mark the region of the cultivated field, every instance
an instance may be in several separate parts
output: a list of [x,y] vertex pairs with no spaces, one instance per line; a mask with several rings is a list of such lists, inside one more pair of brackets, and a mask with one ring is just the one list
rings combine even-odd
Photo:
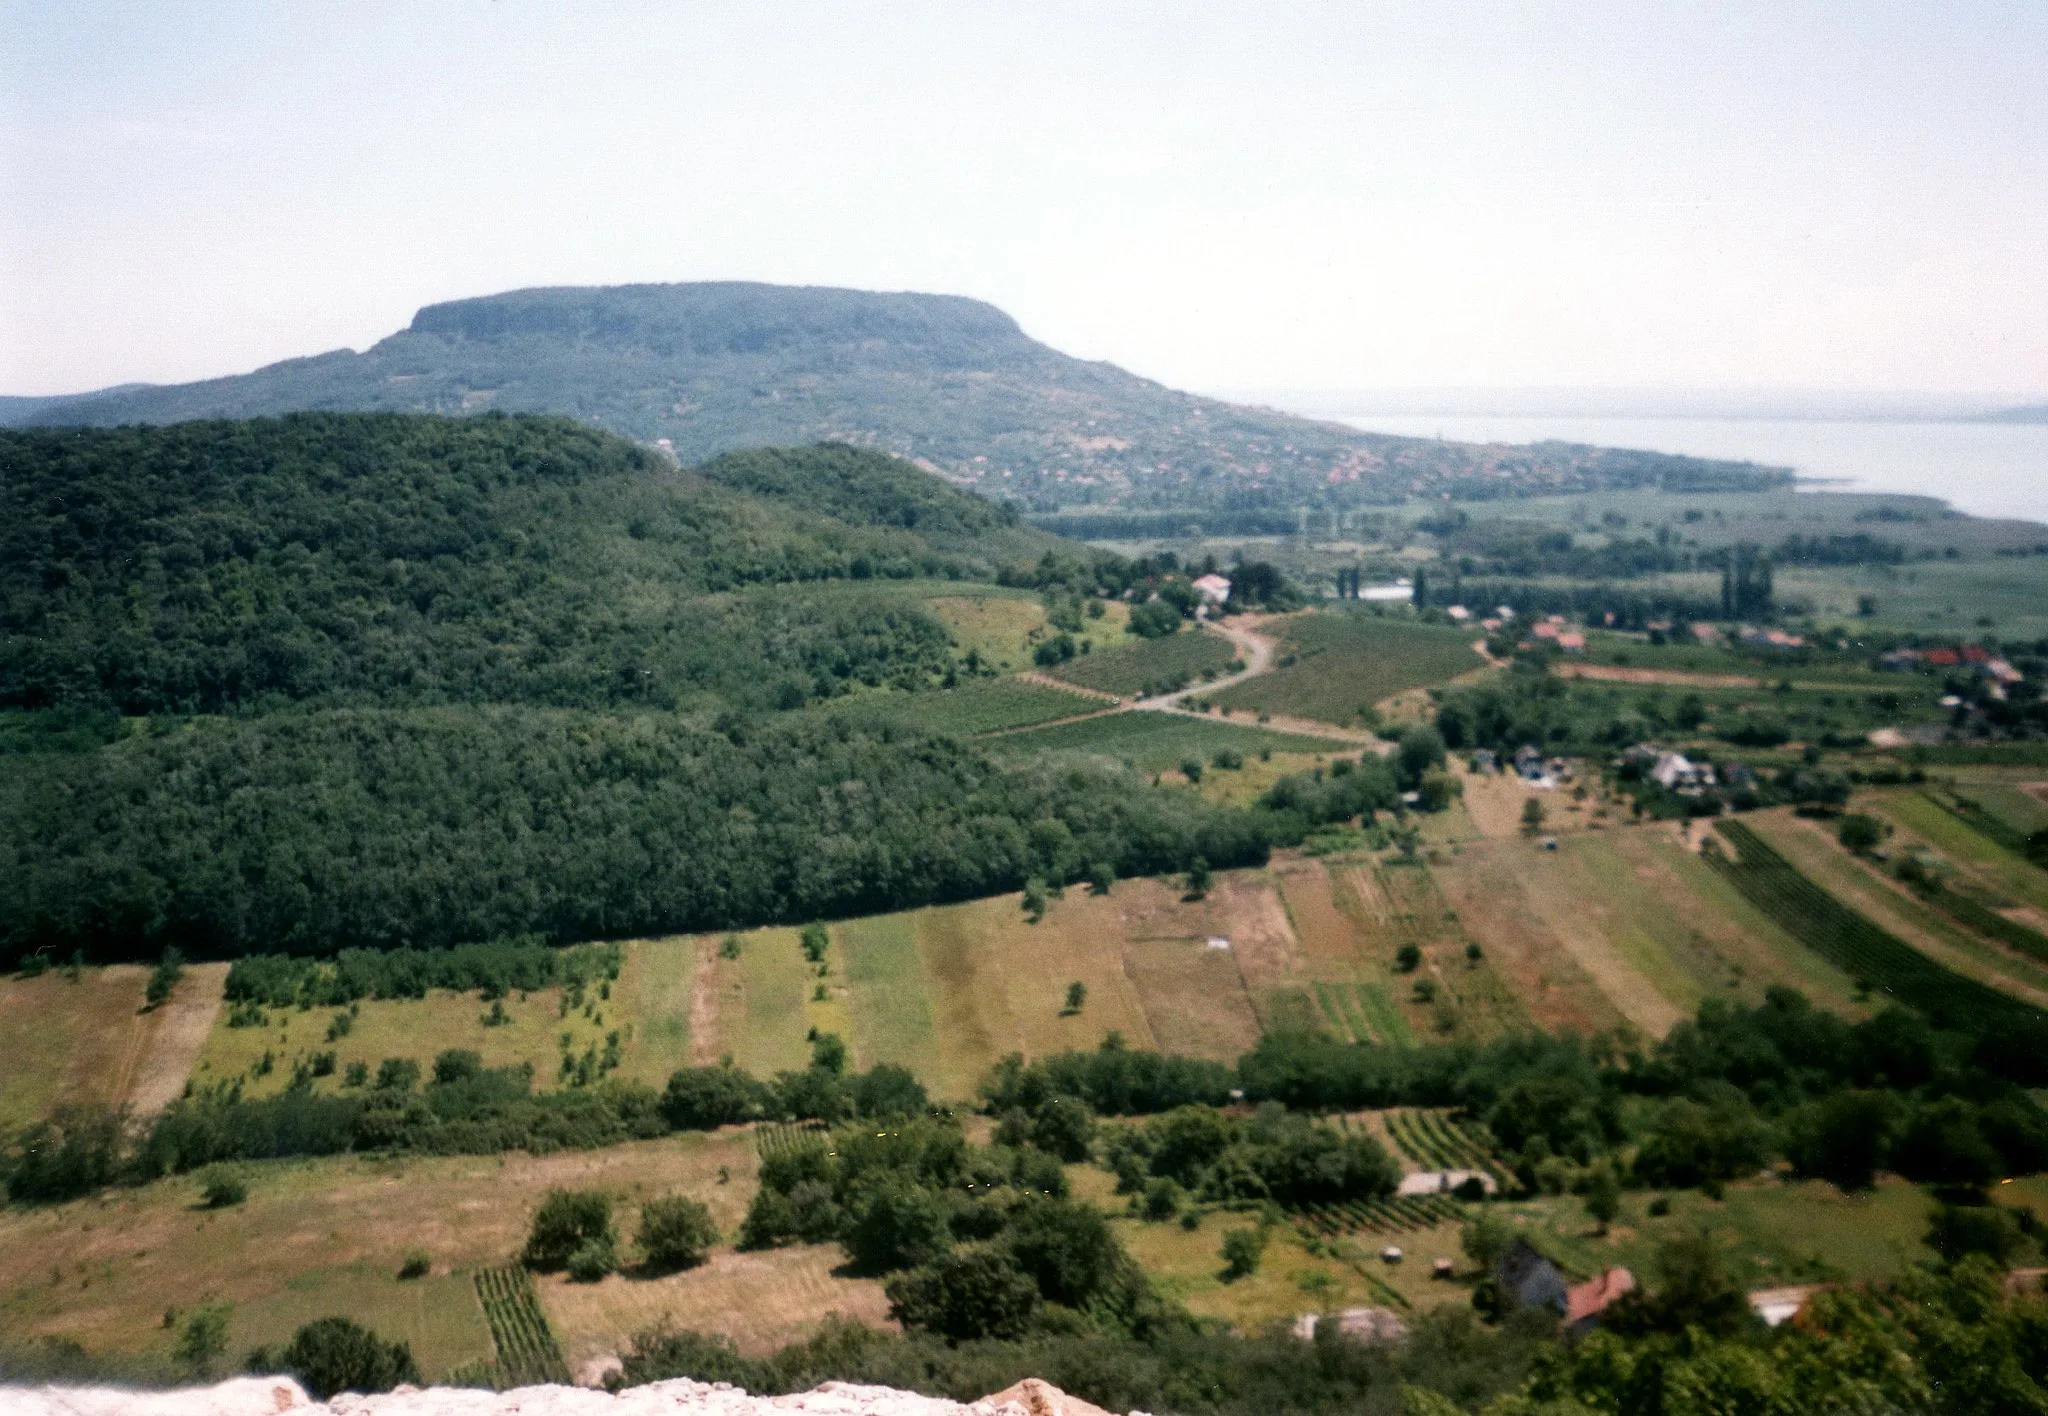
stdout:
[[1222,636],[1195,629],[1156,639],[1126,639],[1108,648],[1098,646],[1094,652],[1046,671],[1054,676],[1082,687],[1127,697],[1157,692],[1222,674],[1236,655],[1235,647]]
[[2048,967],[1974,933],[1840,847],[1823,823],[1802,820],[1784,812],[1762,812],[1743,817],[1744,822],[1811,881],[1847,906],[1942,967],[2038,1007],[2048,1007]]
[[913,693],[867,694],[836,700],[823,711],[878,713],[914,726],[965,735],[1014,729],[1100,711],[1105,700],[1036,682],[1009,676],[960,685],[956,688]]
[[41,977],[0,980],[0,1135],[66,1104],[111,1104],[149,1115],[178,1096],[218,1008],[225,965],[190,966],[167,1004],[145,1012],[145,991],[149,968],[118,965],[46,972]]
[[1324,610],[1288,617],[1267,626],[1280,632],[1278,667],[1272,672],[1216,694],[1218,704],[1230,709],[1288,715],[1340,724],[1355,722],[1363,711],[1397,694],[1438,683],[1485,665],[1470,645],[1478,632],[1340,610]]
[[[1871,810],[1893,825],[1898,834],[1890,844],[1894,851],[1913,845],[1925,846],[1985,891],[2038,912],[2048,912],[2048,873],[2002,846],[1921,791],[1878,791],[1858,802],[1860,808]],[[2030,823],[2037,819],[2048,821],[2048,806],[2022,787],[1972,784],[1961,793],[2013,832],[2024,835],[2043,828]]]
[[1218,751],[1230,750],[1249,760],[1262,753],[1307,755],[1357,750],[1353,744],[1231,723],[1183,713],[1136,710],[1103,714],[1080,720],[985,739],[988,749],[1006,756],[1029,756],[1041,752],[1074,752],[1116,758],[1146,773],[1173,770],[1190,758],[1209,763]]

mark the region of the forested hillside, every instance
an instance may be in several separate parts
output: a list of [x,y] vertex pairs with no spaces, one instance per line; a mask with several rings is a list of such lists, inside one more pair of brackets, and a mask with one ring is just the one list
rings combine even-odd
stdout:
[[919,681],[948,669],[947,634],[937,622],[900,599],[804,588],[822,583],[927,576],[992,580],[1001,560],[1034,561],[1058,541],[1015,525],[996,508],[898,460],[845,447],[746,453],[689,473],[644,448],[561,418],[304,414],[278,420],[0,434],[0,707],[93,706],[129,713],[216,712],[280,703],[531,703],[561,706],[791,706],[858,682]]
[[803,715],[752,731],[695,731],[670,716],[467,708],[286,714],[246,721],[213,721],[83,754],[11,759],[0,797],[0,964],[42,948],[96,958],[152,957],[167,944],[212,956],[276,950],[321,954],[345,946],[436,945],[533,932],[561,942],[856,914],[1014,890],[1035,874],[1058,883],[1104,865],[1120,875],[1180,869],[1197,856],[1222,866],[1264,859],[1265,839],[1251,815],[1149,787],[1137,775],[1111,768],[999,767],[975,748],[898,728]]
[[641,440],[668,439],[684,463],[743,448],[832,440],[879,447],[1041,512],[1076,506],[1252,510],[1394,502],[1414,493],[1484,496],[1642,486],[1692,490],[1785,484],[1791,474],[1757,466],[1550,443],[1532,447],[1481,446],[1390,437],[1180,393],[1105,363],[1076,360],[1030,338],[1000,309],[960,297],[737,283],[531,289],[425,307],[409,327],[360,354],[342,350],[197,384],[128,389],[0,411],[0,418],[35,424],[111,424],[268,415],[300,410],[389,410],[459,414],[488,410],[561,413]]
[[0,911],[0,961],[47,948],[106,961],[177,946],[198,954],[445,943],[522,933],[569,941],[866,912],[1083,878],[1257,859],[1265,839],[1252,817],[1109,770],[1000,766],[977,750],[855,710],[828,718],[779,712],[867,687],[929,688],[973,671],[925,600],[881,581],[1023,579],[1092,565],[996,506],[892,457],[846,446],[747,451],[686,471],[654,452],[564,418],[318,413],[255,421],[0,433]]

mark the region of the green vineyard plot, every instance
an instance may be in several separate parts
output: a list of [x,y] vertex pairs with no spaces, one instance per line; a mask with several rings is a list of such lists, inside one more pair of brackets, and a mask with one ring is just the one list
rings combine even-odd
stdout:
[[1466,1214],[1464,1206],[1446,1195],[1400,1196],[1316,1206],[1298,1212],[1294,1222],[1305,1236],[1332,1238],[1361,1233],[1386,1236],[1462,1223]]
[[2048,1020],[2041,1011],[1942,966],[1840,902],[1805,877],[1759,835],[1738,820],[1722,820],[1716,827],[1740,852],[1739,858],[1715,850],[1707,860],[1756,906],[1803,943],[1870,987],[1921,1011],[1939,1023],[2009,1020],[2034,1023]]
[[572,1380],[557,1341],[541,1308],[529,1274],[523,1268],[510,1266],[480,1270],[474,1278],[497,1352],[498,1386],[509,1388],[543,1384],[567,1384]]

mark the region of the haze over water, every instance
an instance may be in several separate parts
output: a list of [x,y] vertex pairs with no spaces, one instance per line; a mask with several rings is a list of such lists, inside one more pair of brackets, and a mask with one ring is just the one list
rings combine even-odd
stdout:
[[1791,466],[1801,477],[1840,480],[1835,490],[1917,494],[1941,498],[1962,511],[1979,516],[2019,518],[2048,523],[2048,426],[1964,423],[1736,418],[1605,418],[1601,417],[1351,414],[1336,420],[1366,431],[1464,441],[1526,443],[1548,439]]

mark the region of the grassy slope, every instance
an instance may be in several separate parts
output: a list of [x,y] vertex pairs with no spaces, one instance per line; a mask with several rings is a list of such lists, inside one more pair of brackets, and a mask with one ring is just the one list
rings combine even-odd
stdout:
[[1286,620],[1280,647],[1281,656],[1293,655],[1296,662],[1217,694],[1217,701],[1224,707],[1346,723],[1359,716],[1360,710],[1402,692],[1437,683],[1484,664],[1471,648],[1474,632],[1343,611],[1321,611]]
[[[233,1209],[195,1214],[196,1182],[187,1176],[60,1207],[0,1212],[0,1327],[18,1335],[63,1334],[96,1351],[166,1350],[174,1335],[161,1327],[164,1308],[220,1298],[235,1302],[230,1350],[286,1340],[303,1321],[338,1311],[412,1344],[429,1380],[491,1354],[488,1335],[468,1274],[515,1257],[534,1206],[551,1186],[598,1187],[614,1195],[629,1234],[638,1200],[676,1191],[704,1201],[728,1236],[736,1228],[752,1192],[755,1157],[750,1133],[732,1131],[555,1155],[397,1159],[350,1157],[251,1166],[249,1201]],[[829,1275],[838,1251],[808,1250],[749,1264],[726,1252],[705,1269],[655,1281],[618,1276],[593,1289],[573,1289],[553,1277],[540,1280],[542,1299],[573,1362],[616,1346],[667,1306],[693,1316],[714,1309],[755,1346],[796,1337],[834,1308],[874,1321],[882,1316],[878,1285]],[[424,1247],[435,1260],[431,1278],[397,1281],[400,1258],[409,1247]],[[614,1322],[620,1308],[637,1320]]]

